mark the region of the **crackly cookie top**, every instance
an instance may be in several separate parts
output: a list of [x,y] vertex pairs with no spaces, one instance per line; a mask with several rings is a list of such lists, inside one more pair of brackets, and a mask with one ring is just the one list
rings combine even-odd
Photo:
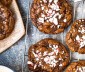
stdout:
[[0,0],[0,1],[3,5],[8,6],[12,3],[12,0]]
[[65,72],[85,72],[85,61],[80,61],[76,62],[72,62],[67,68]]
[[85,19],[79,19],[81,20],[76,20],[73,24],[69,32],[67,33],[66,40],[68,46],[73,48],[74,50],[75,51],[82,50],[82,52],[85,53],[85,52],[83,52],[84,50],[82,49],[85,49]]
[[0,3],[0,40],[1,40],[7,37],[12,31],[14,27],[14,19],[11,11]]
[[77,43],[78,43],[80,48],[84,47],[85,45],[85,20],[81,19],[83,20],[79,20],[80,23],[81,21],[80,25],[77,26],[79,26],[78,29],[78,34],[77,34],[75,39]]
[[52,39],[44,39],[38,42],[38,43],[31,46],[29,50],[28,57],[29,55],[28,65],[30,70],[33,70],[38,72],[41,71],[54,72],[58,71],[57,72],[63,71],[61,70],[68,64],[69,60],[69,54],[65,48],[62,44]]
[[49,33],[54,34],[59,33],[63,31],[65,27],[69,25],[72,19],[72,8],[70,4],[65,0],[34,0],[32,5],[30,13],[31,13],[31,18],[34,25],[41,31],[45,33]]

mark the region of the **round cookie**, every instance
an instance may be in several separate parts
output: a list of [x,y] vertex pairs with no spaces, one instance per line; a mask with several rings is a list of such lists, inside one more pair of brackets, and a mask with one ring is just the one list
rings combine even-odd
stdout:
[[77,62],[73,62],[69,65],[65,71],[66,72],[85,72],[85,61],[79,61]]
[[72,8],[68,1],[66,0],[34,0],[31,7],[30,14],[31,19],[33,24],[42,32],[49,34],[56,34],[64,31],[64,30],[68,25],[69,27],[70,22],[71,24],[72,18]]
[[81,53],[83,53],[81,54],[85,53],[85,19],[79,19],[81,20],[77,20],[73,23],[71,28],[69,32],[67,33],[66,38],[66,43],[71,51]]
[[3,5],[8,6],[12,3],[12,0],[0,0],[0,1]]
[[64,68],[68,65],[70,58],[68,57],[70,57],[68,52],[64,46],[64,45],[57,41],[51,38],[47,38],[45,39],[44,39],[38,42],[30,47],[28,53],[28,58],[29,58],[28,62],[28,66],[29,70],[33,71],[34,72],[62,72]]
[[10,35],[11,32],[13,31],[15,22],[14,23],[14,19],[12,13],[8,8],[4,6],[0,3],[0,40],[4,39],[5,38]]

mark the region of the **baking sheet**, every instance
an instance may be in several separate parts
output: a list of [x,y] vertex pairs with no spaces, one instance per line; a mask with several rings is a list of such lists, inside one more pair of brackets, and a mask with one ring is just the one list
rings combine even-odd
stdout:
[[10,36],[4,39],[5,40],[0,40],[0,53],[1,53],[7,49],[20,39],[25,33],[24,25],[22,19],[17,5],[16,0],[13,0],[11,5],[10,8],[14,14],[15,16],[15,20],[16,18],[15,23],[15,27],[13,31]]
[[[28,20],[27,24],[26,28],[27,26],[26,30],[26,34],[25,43],[26,47],[24,57],[25,55],[25,58],[24,65],[25,63],[24,68],[24,72],[28,72],[29,71],[30,72],[27,67],[28,55],[28,50],[31,45],[34,44],[42,39],[47,38],[52,38],[57,40],[61,42],[61,44],[62,42],[64,46],[65,44],[65,46],[68,50],[70,52],[70,56],[71,62],[81,60],[85,60],[85,54],[79,54],[76,52],[74,52],[74,53],[69,50],[65,42],[65,38],[66,34],[69,30],[72,24],[71,22],[71,24],[68,28],[64,30],[65,31],[59,34],[53,35],[49,34],[45,34],[39,31],[32,23],[30,17],[30,8],[33,0],[29,0],[29,7],[28,5],[29,9],[28,18],[27,22]],[[83,0],[70,0],[68,1],[72,4],[74,12],[73,10],[73,21],[78,20],[76,19],[81,19],[85,18],[85,1]]]

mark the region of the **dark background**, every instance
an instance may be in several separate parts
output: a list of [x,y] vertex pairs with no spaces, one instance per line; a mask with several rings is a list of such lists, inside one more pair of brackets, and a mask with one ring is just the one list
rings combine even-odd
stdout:
[[[12,69],[16,72],[23,72],[24,67],[23,69],[24,65],[24,59],[25,45],[25,37],[22,38],[16,43],[7,50],[4,52],[0,54],[0,65],[3,65],[8,67]],[[28,0],[16,0],[21,14],[23,19],[24,24],[26,27],[26,17],[28,13]],[[25,72],[25,71],[24,70],[24,72]]]

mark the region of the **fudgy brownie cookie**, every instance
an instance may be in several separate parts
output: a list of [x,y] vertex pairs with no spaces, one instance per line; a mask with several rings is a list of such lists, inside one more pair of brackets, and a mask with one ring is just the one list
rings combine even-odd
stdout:
[[80,61],[76,62],[72,62],[67,68],[65,72],[85,72],[85,61]]
[[63,45],[59,42],[51,38],[47,38],[45,39],[44,39],[33,45],[29,48],[28,55],[29,58],[28,63],[29,70],[33,71],[34,72],[62,72],[64,68],[68,65],[69,61],[70,57],[69,59],[69,54],[65,47],[63,46],[65,45]]
[[72,19],[72,8],[68,1],[66,0],[34,0],[31,7],[30,14],[31,19],[34,25],[42,32],[49,34],[56,34],[61,32],[71,23]]
[[11,4],[12,0],[0,0],[0,1],[3,5],[8,6]]
[[0,40],[1,40],[7,37],[8,35],[9,37],[9,34],[13,31],[14,25],[15,24],[14,19],[12,13],[8,8],[4,6],[0,3]]
[[85,53],[85,19],[79,19],[81,20],[76,20],[73,24],[69,32],[67,33],[66,38],[66,43],[71,51],[75,52],[84,53]]

